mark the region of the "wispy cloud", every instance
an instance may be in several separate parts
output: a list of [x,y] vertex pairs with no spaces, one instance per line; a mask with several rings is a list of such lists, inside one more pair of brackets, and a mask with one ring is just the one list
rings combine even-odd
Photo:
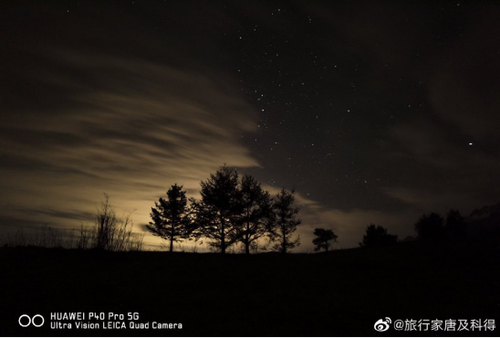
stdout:
[[226,84],[222,78],[214,80],[193,71],[175,69],[146,61],[59,51],[53,54],[54,60],[73,72],[83,75],[66,79],[65,71],[45,75],[52,86],[64,87],[68,96],[64,97],[64,105],[54,100],[51,110],[39,111],[35,109],[23,112],[23,119],[15,119],[3,126],[0,140],[4,145],[0,151],[5,162],[0,170],[9,180],[2,180],[2,204],[7,206],[5,216],[34,220],[40,217],[39,213],[19,212],[17,206],[24,205],[28,208],[54,211],[44,213],[48,222],[66,226],[73,226],[82,220],[74,216],[61,223],[60,214],[68,214],[68,210],[94,211],[104,191],[110,195],[112,203],[126,211],[136,210],[134,217],[144,222],[154,201],[165,192],[170,184],[181,183],[192,195],[198,191],[200,179],[204,179],[222,163],[239,167],[257,166],[256,162],[240,142],[242,133],[252,131],[255,125],[255,112],[231,86],[229,78]]

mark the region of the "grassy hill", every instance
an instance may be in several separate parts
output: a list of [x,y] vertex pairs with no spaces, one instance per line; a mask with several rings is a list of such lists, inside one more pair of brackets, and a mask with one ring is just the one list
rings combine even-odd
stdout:
[[[377,319],[388,317],[394,319],[495,319],[498,324],[500,317],[500,294],[498,290],[500,278],[500,247],[491,245],[422,245],[418,243],[404,243],[390,248],[341,250],[320,254],[293,254],[286,256],[272,254],[232,255],[146,252],[126,252],[120,253],[32,248],[0,248],[1,290],[1,316],[0,334],[12,336],[110,336],[348,336],[405,335],[391,329],[382,334],[372,328]],[[51,312],[67,312],[71,311],[90,312],[140,313],[138,322],[163,322],[182,323],[182,330],[62,330],[50,329],[49,318]],[[41,314],[46,320],[42,328],[21,328],[17,321],[21,314]],[[446,335],[446,332],[410,332],[406,335]],[[465,335],[499,335],[495,332],[465,332]]]

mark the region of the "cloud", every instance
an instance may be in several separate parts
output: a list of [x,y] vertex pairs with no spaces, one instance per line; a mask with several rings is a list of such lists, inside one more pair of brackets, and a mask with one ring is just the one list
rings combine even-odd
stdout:
[[396,234],[401,239],[413,234],[413,224],[418,214],[406,210],[399,212],[385,212],[377,210],[366,210],[362,209],[342,210],[328,207],[318,202],[305,198],[301,195],[297,194],[296,202],[301,208],[300,217],[303,221],[303,225],[299,227],[297,233],[301,235],[301,240],[302,244],[301,251],[312,251],[312,241],[314,228],[319,228],[332,229],[338,236],[338,243],[334,244],[333,248],[348,248],[357,247],[362,240],[363,235],[367,226],[371,224],[376,224],[386,227],[391,234]]
[[[413,234],[413,224],[418,218],[419,214],[415,211],[401,210],[401,212],[387,212],[370,209],[372,210],[359,209],[343,210],[327,206],[322,203],[306,197],[299,192],[295,192],[295,207],[299,208],[298,218],[302,219],[302,223],[298,226],[294,236],[300,236],[301,240],[301,245],[292,252],[312,252],[314,247],[312,241],[314,237],[313,233],[315,228],[331,229],[338,236],[338,242],[333,245],[332,249],[340,249],[358,247],[367,226],[371,224],[376,224],[386,227],[389,231],[389,233],[398,235],[401,240]],[[274,196],[281,190],[274,186],[266,185],[262,187]]]
[[[52,109],[16,111],[12,108],[3,114],[21,114],[2,126],[0,155],[4,161],[0,170],[3,178],[0,183],[3,193],[0,201],[6,206],[5,216],[22,218],[69,227],[81,222],[81,217],[71,217],[75,209],[84,213],[93,212],[104,192],[110,195],[112,204],[127,212],[134,210],[134,218],[140,222],[146,221],[153,202],[176,182],[183,185],[192,195],[198,191],[200,180],[204,179],[222,163],[241,168],[259,165],[240,142],[242,133],[251,132],[255,126],[256,113],[236,91],[230,79],[212,79],[195,71],[176,69],[144,60],[60,50],[50,54],[63,70],[44,75],[52,87],[65,87],[66,95],[62,103],[55,100],[46,104]],[[46,212],[41,213],[19,212],[19,207]],[[60,221],[63,214],[69,216],[65,222]]]

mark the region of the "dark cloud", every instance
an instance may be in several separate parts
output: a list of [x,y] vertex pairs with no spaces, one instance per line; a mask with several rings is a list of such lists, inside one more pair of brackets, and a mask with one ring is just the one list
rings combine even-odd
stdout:
[[47,215],[52,217],[59,218],[65,220],[74,220],[87,221],[94,218],[95,214],[90,212],[86,212],[79,210],[64,211],[52,209],[44,209],[38,210],[27,208],[17,208],[16,211],[26,216],[34,216],[38,217],[42,216],[42,217]]

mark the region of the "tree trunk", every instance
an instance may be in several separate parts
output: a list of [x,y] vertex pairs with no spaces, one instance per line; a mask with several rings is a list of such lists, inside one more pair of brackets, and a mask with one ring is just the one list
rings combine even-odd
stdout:
[[284,230],[282,225],[282,234],[283,238],[282,245],[282,254],[286,254],[287,252],[287,245],[285,229]]
[[247,255],[250,254],[250,249],[249,232],[250,226],[248,220],[247,222],[247,227],[245,237],[245,252]]
[[173,252],[174,233],[174,229],[175,225],[173,220],[171,226],[170,243],[170,252]]
[[221,254],[225,254],[225,239],[223,234],[221,241]]
[[221,222],[221,254],[225,254],[226,248],[225,237],[225,233],[224,220],[222,217]]

